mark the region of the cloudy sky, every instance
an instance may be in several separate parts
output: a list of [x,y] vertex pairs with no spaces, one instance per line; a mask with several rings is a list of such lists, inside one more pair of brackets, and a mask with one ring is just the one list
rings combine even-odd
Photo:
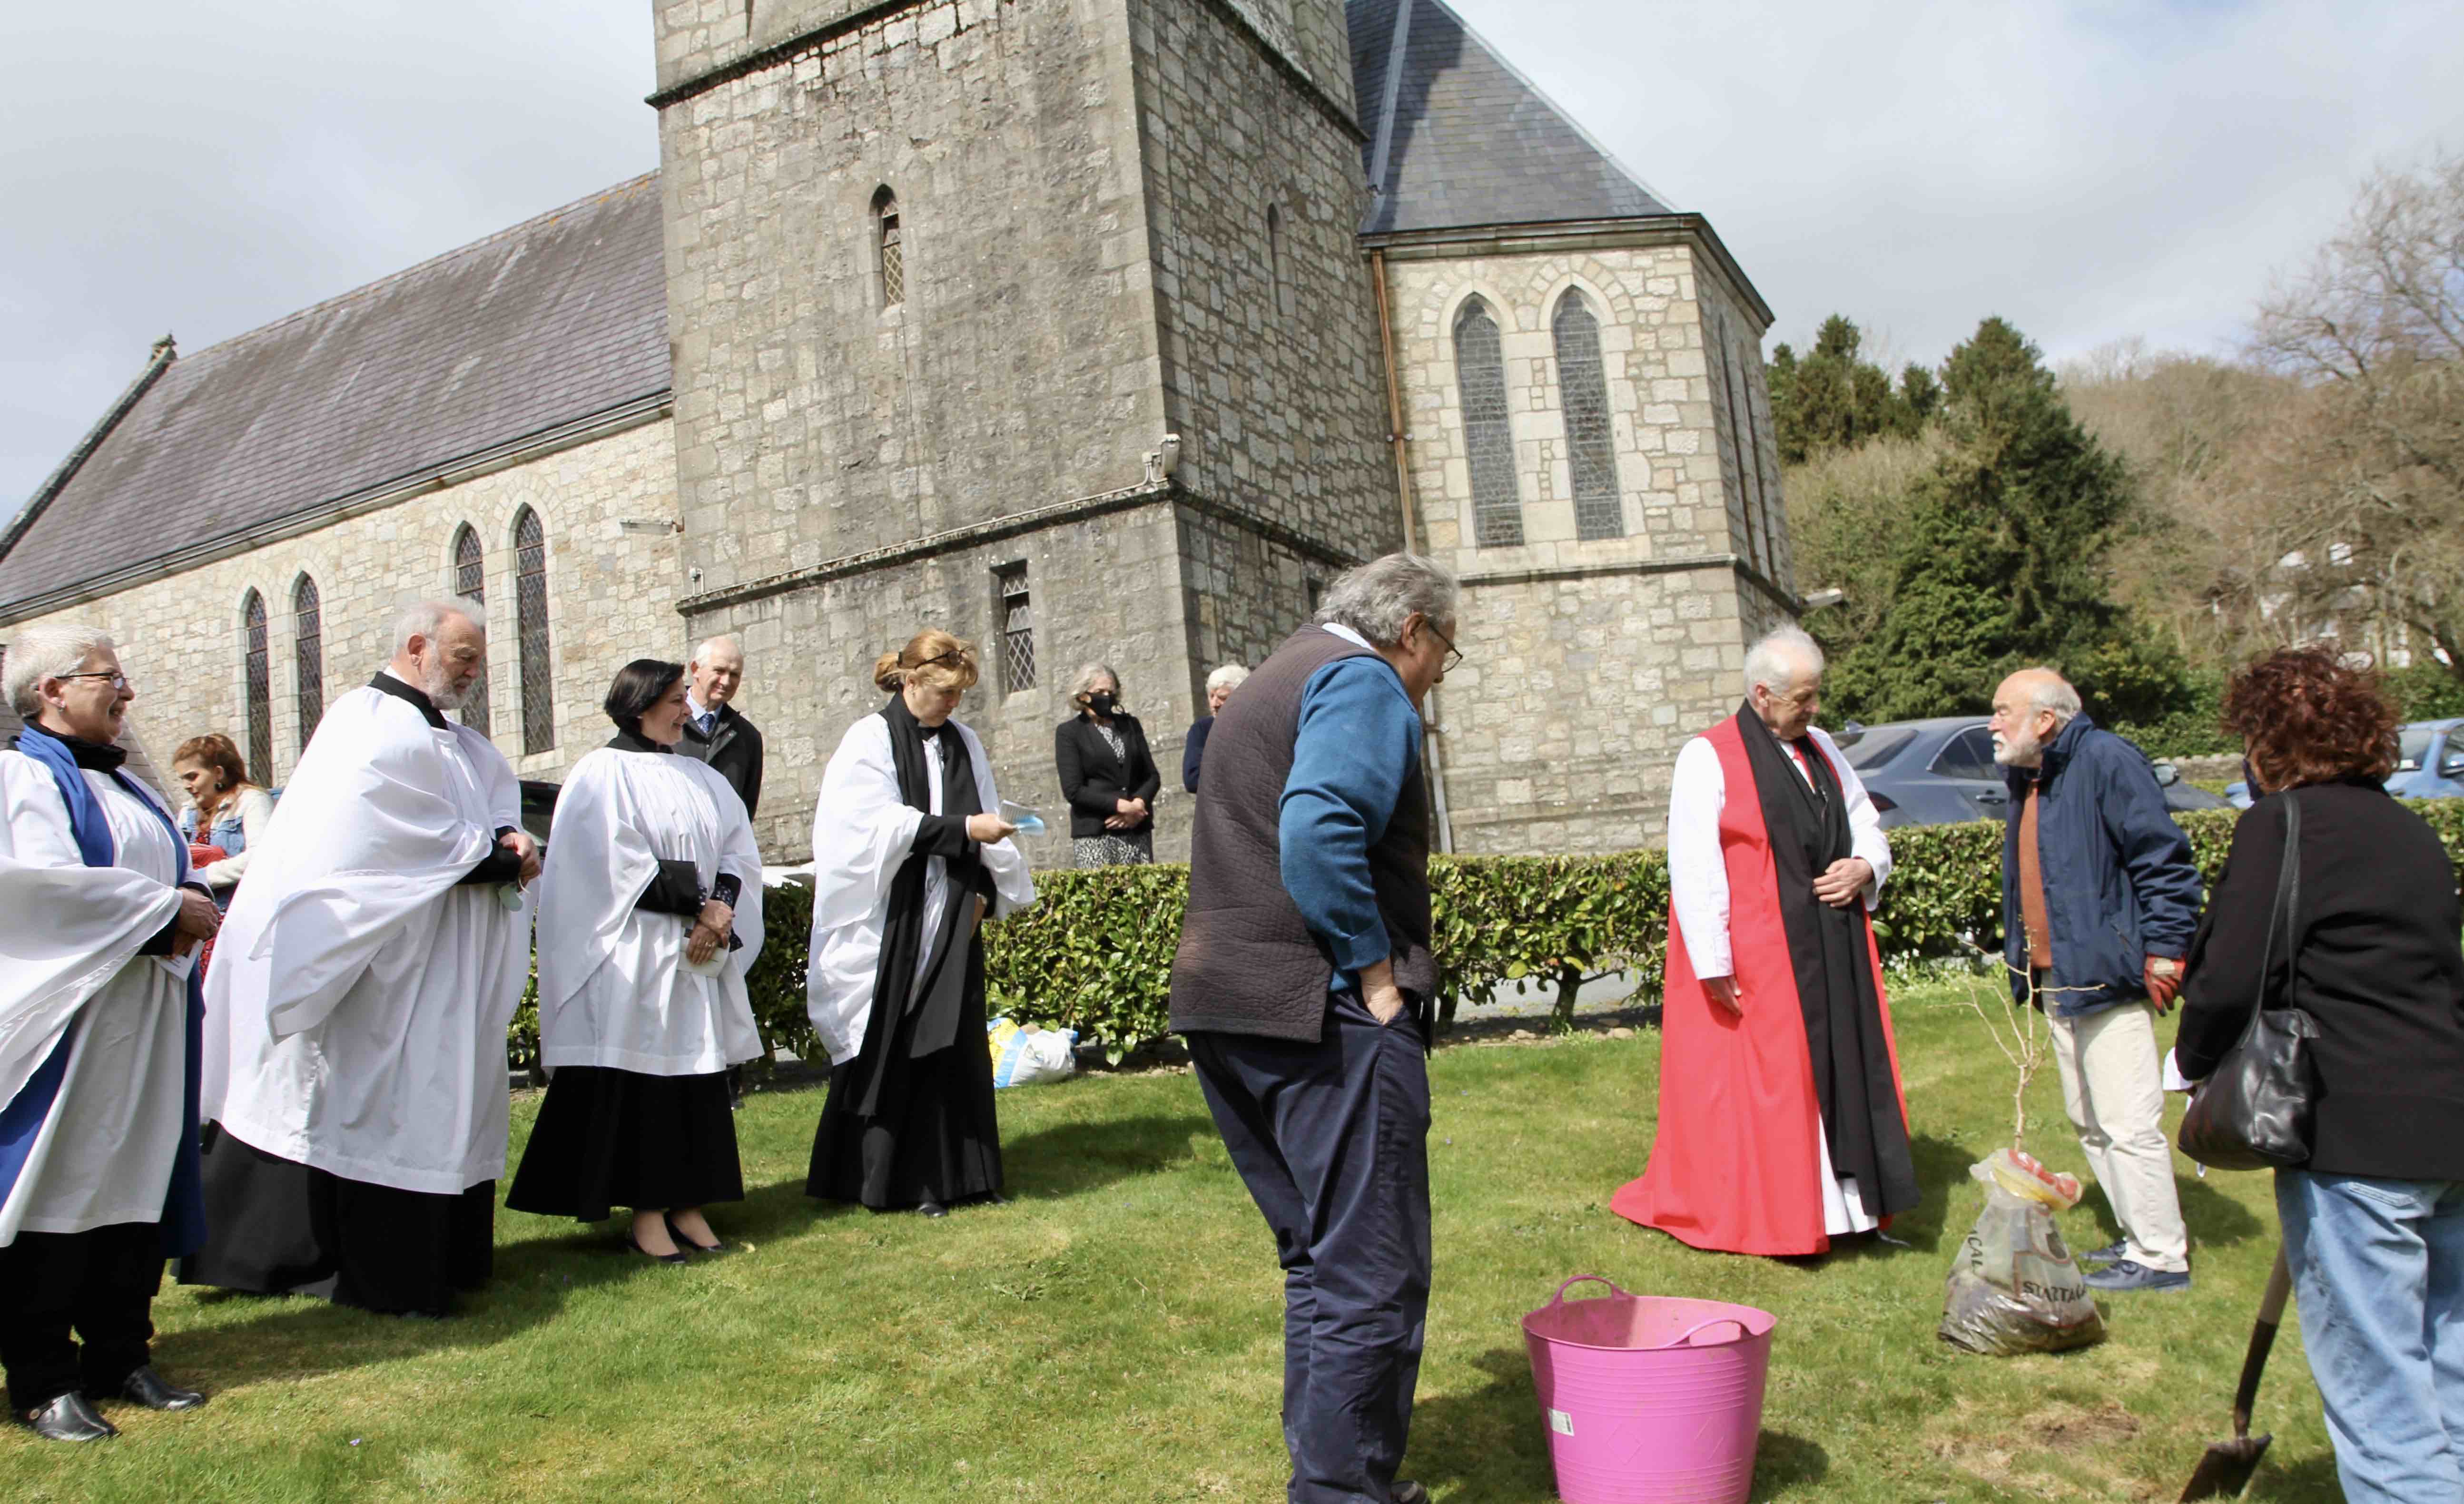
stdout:
[[[1800,340],[1832,310],[1857,317],[1893,358],[1935,361],[1986,313],[2008,316],[2058,359],[2134,336],[2157,347],[2227,350],[2272,271],[2299,260],[2337,222],[2365,173],[2464,145],[2464,38],[2452,0],[2374,0],[2370,5],[2219,0],[2065,4],[1927,0],[1452,0],[1472,24],[1671,203],[1706,213],[1780,317],[1771,338]],[[118,0],[90,6],[0,4],[0,54],[12,62],[0,127],[0,514],[30,494],[139,368],[152,340],[168,330],[189,352],[656,166],[648,0]]]

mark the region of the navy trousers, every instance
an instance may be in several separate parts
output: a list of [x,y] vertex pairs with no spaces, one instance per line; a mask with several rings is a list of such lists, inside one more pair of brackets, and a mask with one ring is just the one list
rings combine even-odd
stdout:
[[1206,1031],[1186,1035],[1197,1076],[1231,1158],[1273,1232],[1286,1279],[1286,1367],[1282,1422],[1292,1466],[1290,1504],[1387,1504],[1405,1447],[1423,1339],[1431,1263],[1427,1136],[1430,1102],[1422,1033],[1409,1015],[1383,1027],[1353,997],[1332,996],[1320,1041],[1311,1043]]

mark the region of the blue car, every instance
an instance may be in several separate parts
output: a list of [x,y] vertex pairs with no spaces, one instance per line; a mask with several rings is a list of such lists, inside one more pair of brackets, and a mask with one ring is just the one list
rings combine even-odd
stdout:
[[[2400,729],[2399,765],[2384,785],[2390,795],[2408,798],[2464,797],[2464,717],[2409,723]],[[2246,783],[2238,779],[2228,786],[2227,796],[2235,807],[2248,810],[2253,800]]]

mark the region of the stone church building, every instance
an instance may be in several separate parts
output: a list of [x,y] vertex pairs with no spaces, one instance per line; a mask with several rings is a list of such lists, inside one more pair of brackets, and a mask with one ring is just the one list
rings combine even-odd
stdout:
[[1430,704],[1443,838],[1460,852],[1592,851],[1655,843],[1677,744],[1734,707],[1745,643],[1796,609],[1759,344],[1772,316],[1704,218],[1664,204],[1438,0],[654,0],[661,169],[192,355],[165,342],[0,537],[0,642],[29,621],[89,620],[112,629],[141,693],[131,718],[159,763],[187,735],[226,730],[269,783],[282,782],[326,702],[380,665],[398,597],[455,590],[485,599],[493,626],[488,696],[468,709],[527,778],[553,780],[610,733],[597,705],[617,666],[733,631],[751,663],[741,705],[769,742],[761,837],[773,862],[803,860],[821,771],[844,728],[877,704],[869,664],[928,623],[980,643],[985,679],[961,712],[992,751],[1005,793],[1061,820],[1051,747],[1075,665],[1112,664],[1165,771],[1159,851],[1186,853],[1177,754],[1209,669],[1268,653],[1348,564],[1408,544],[1463,577],[1462,665]]

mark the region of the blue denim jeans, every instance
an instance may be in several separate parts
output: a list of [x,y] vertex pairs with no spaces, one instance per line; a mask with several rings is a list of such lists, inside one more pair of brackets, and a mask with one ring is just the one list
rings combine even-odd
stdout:
[[2464,1497],[2464,1182],[2413,1182],[2279,1169],[2275,1183],[2285,1249],[2308,1358],[2319,1387],[2347,1504],[2450,1504]]

